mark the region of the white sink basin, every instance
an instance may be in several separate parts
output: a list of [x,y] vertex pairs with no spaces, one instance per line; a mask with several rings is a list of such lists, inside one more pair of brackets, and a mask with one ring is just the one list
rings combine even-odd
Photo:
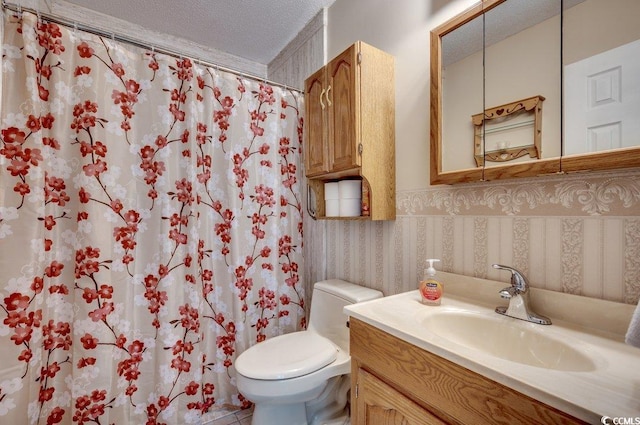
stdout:
[[489,354],[502,359],[537,367],[555,370],[584,372],[596,370],[596,365],[591,359],[568,343],[545,334],[545,326],[529,323],[497,314],[490,316],[485,313],[480,313],[456,311],[442,311],[437,314],[429,315],[421,320],[421,325],[426,330],[442,338],[462,346]]

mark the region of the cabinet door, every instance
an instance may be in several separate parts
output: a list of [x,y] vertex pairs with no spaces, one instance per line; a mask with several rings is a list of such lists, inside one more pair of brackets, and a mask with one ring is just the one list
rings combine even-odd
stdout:
[[358,369],[357,385],[356,408],[357,415],[354,425],[441,425],[445,423],[429,412],[385,383],[363,369]]
[[328,120],[329,154],[330,160],[329,167],[332,172],[347,170],[357,167],[360,163],[357,148],[359,141],[359,126],[360,122],[359,111],[359,99],[356,46],[353,45],[334,59],[327,65],[328,81]]
[[327,100],[326,95],[325,72],[325,68],[321,68],[305,80],[305,120],[304,127],[306,134],[306,140],[304,148],[305,170],[307,176],[316,176],[325,173],[329,171],[329,155],[327,143],[326,122]]

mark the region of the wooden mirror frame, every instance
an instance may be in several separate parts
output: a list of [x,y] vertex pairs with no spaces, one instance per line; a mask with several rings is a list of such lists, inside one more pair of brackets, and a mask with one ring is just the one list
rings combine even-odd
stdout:
[[[579,154],[512,164],[493,166],[488,168],[482,167],[471,168],[454,171],[442,171],[442,37],[508,0],[480,0],[477,4],[432,30],[430,36],[430,178],[431,184],[447,184],[534,176],[564,172],[593,171],[600,171],[636,167],[640,167],[640,147],[625,148],[586,154]],[[565,136],[561,134],[561,143]]]

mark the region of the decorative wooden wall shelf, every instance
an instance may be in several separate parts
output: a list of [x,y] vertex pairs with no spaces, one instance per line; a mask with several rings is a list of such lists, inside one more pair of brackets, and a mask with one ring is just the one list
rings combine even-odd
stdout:
[[[483,112],[472,116],[472,122],[474,126],[474,155],[477,166],[484,166],[485,161],[498,162],[507,162],[528,155],[532,158],[541,158],[541,150],[542,104],[545,98],[539,95],[488,109]],[[532,128],[532,142],[525,142],[517,141],[513,143],[509,141],[499,142],[495,148],[485,149],[487,136],[491,134],[498,134],[525,128]]]

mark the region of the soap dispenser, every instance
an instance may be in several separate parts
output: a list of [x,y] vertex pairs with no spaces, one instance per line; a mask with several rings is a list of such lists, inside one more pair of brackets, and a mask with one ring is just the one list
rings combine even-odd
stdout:
[[428,266],[425,270],[423,279],[419,285],[419,290],[423,304],[436,306],[441,304],[441,300],[443,293],[443,285],[436,277],[436,271],[432,264],[435,262],[439,262],[439,259],[427,259]]

